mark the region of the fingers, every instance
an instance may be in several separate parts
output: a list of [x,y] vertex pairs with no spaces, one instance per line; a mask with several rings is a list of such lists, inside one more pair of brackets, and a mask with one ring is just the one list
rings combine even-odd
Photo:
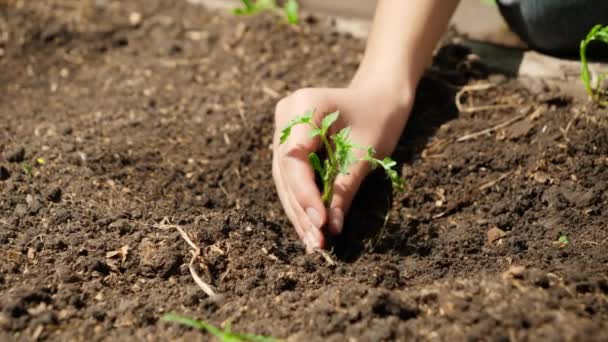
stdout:
[[281,202],[288,217],[294,226],[299,238],[304,242],[307,250],[310,254],[315,248],[322,248],[325,242],[325,240],[321,232],[321,230],[312,225],[306,215],[308,215],[297,206],[297,203],[289,190],[284,185],[284,179],[280,174],[275,177],[275,181]]
[[[304,242],[307,253],[312,253],[315,248],[321,248],[321,245],[325,242],[323,236],[313,235],[316,234],[320,234],[320,230],[311,230],[309,226],[302,226],[301,222],[302,220],[296,212],[293,205],[294,200],[289,191],[284,185],[283,177],[281,175],[278,167],[273,167],[273,175],[281,203],[287,216],[294,226],[300,240]],[[273,162],[275,166],[278,162],[276,160]]]
[[[278,164],[277,158],[273,158],[273,177],[279,198],[282,205],[284,209],[286,214],[291,222],[299,223],[296,219],[295,212],[294,212],[290,202],[290,198],[288,196],[288,189],[285,188]],[[306,235],[306,231],[298,224],[294,224],[294,227],[299,237],[303,242]]]
[[[304,233],[304,235],[302,239],[306,246],[309,252],[316,248],[323,248],[325,243],[325,239],[322,232],[321,227],[324,223],[318,223],[326,221],[320,217],[320,213],[316,212],[312,212],[312,208],[303,209],[291,190],[286,191],[286,196],[293,213],[293,220],[294,226],[299,226]],[[283,181],[285,181],[287,177],[283,177]],[[323,215],[326,215],[323,209]]]
[[347,213],[358,190],[361,184],[370,171],[370,168],[367,162],[359,162],[352,166],[348,175],[340,174],[336,179],[334,183],[334,191],[328,215],[328,225],[330,234],[339,235],[343,230],[345,213]]
[[279,148],[279,161],[280,171],[285,185],[292,200],[292,205],[297,216],[300,224],[308,230],[308,242],[315,248],[321,247],[323,243],[323,238],[321,230],[326,221],[326,210],[321,199],[321,195],[315,181],[315,175],[308,158],[309,154],[316,151],[319,147],[319,143],[318,139],[311,139],[309,133],[311,128],[307,126],[299,126],[294,128],[288,142]]
[[287,214],[297,231],[299,236],[305,243],[309,249],[323,247],[325,240],[321,229],[327,220],[327,212],[321,199],[321,195],[315,182],[315,175],[308,159],[309,154],[316,151],[319,146],[319,140],[310,138],[311,127],[306,125],[299,125],[294,127],[289,138],[285,144],[279,146],[277,135],[290,119],[316,107],[316,111],[313,120],[318,125],[322,119],[323,115],[331,109],[326,105],[327,101],[320,92],[313,90],[301,90],[279,103],[275,114],[276,128],[274,151],[276,172],[275,179],[281,200]]

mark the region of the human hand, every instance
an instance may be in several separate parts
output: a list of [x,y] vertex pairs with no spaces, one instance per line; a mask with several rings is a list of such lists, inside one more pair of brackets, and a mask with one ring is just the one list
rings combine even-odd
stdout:
[[323,204],[320,192],[315,182],[315,176],[307,155],[318,150],[320,146],[319,138],[310,139],[309,135],[310,127],[306,125],[300,125],[293,128],[289,140],[283,144],[279,143],[280,132],[290,120],[310,110],[315,109],[314,121],[318,125],[326,114],[339,110],[341,115],[338,120],[332,127],[332,134],[347,126],[351,127],[350,139],[358,145],[374,147],[380,159],[392,153],[408,118],[414,92],[400,93],[393,91],[384,91],[384,87],[360,86],[353,86],[346,88],[320,88],[302,89],[283,99],[277,105],[275,115],[275,131],[273,147],[273,176],[281,202],[288,217],[294,226],[299,237],[305,244],[308,251],[325,246],[325,238],[322,229],[327,223],[328,233],[335,235],[342,233],[345,216],[361,183],[370,171],[369,163],[359,162],[352,166],[348,175],[340,175],[336,178],[332,200],[328,211]]

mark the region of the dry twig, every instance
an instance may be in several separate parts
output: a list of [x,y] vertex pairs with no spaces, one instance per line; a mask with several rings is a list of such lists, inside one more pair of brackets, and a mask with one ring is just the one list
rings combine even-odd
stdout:
[[278,92],[271,88],[265,85],[263,85],[261,89],[262,89],[263,92],[271,98],[275,99],[280,97],[280,95]]
[[488,182],[484,184],[479,187],[479,191],[482,191],[489,188],[493,186],[507,177],[513,173],[511,172],[506,172],[496,179]]
[[176,225],[170,224],[168,218],[165,217],[160,224],[153,225],[155,228],[164,229],[170,229],[172,228],[177,230],[182,238],[186,241],[191,248],[191,252],[192,256],[188,265],[190,273],[195,282],[201,289],[204,292],[210,297],[216,297],[216,294],[213,290],[210,285],[206,284],[198,275],[195,269],[194,264],[195,260],[200,256],[200,248],[195,244],[192,241],[186,232],[180,226]]
[[314,248],[313,251],[318,253],[324,258],[328,265],[333,266],[337,265],[336,264],[327,251],[324,250],[319,248]]
[[587,244],[597,246],[601,246],[607,243],[608,243],[608,238],[607,238],[600,242],[594,241],[583,241],[583,244]]
[[524,112],[499,124],[489,128],[473,133],[462,136],[455,141],[462,142],[478,138],[478,137],[489,134],[497,130],[508,126],[526,117],[529,114],[526,112]]
[[476,112],[494,109],[500,109],[511,108],[517,106],[514,104],[497,104],[493,105],[473,106],[465,107],[462,103],[462,96],[467,93],[471,92],[476,91],[486,90],[494,87],[493,84],[486,83],[484,84],[478,84],[468,85],[461,88],[458,92],[455,97],[455,103],[459,112],[464,113],[474,113]]

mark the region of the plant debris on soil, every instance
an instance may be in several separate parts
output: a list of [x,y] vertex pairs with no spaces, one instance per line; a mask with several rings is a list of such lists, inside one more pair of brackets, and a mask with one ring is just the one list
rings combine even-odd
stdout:
[[[299,341],[482,340],[521,340],[608,341],[608,117],[605,110],[579,102],[538,80],[520,80],[495,74],[447,37],[421,84],[410,121],[394,157],[407,184],[405,193],[392,193],[382,173],[371,175],[358,194],[343,235],[331,241],[331,252],[307,254],[283,213],[270,174],[274,106],[280,97],[305,86],[344,86],[356,70],[365,42],[333,31],[330,21],[306,16],[297,28],[280,23],[270,14],[241,18],[176,1],[8,1],[0,2],[0,318],[0,340],[210,340],[209,334],[161,321],[164,314],[173,312],[245,333]],[[191,268],[216,295],[209,298],[192,277]],[[200,250],[197,256],[178,230],[161,227],[179,226]],[[565,235],[569,243],[553,244]],[[471,89],[454,98],[465,85]],[[30,176],[21,169],[30,164]]]

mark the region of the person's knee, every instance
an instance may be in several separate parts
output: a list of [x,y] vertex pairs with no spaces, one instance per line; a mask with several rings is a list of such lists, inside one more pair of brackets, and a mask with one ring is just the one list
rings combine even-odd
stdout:
[[577,53],[580,42],[595,24],[608,24],[608,1],[602,0],[563,0],[559,1],[549,0],[524,1],[518,0],[499,0],[498,5],[501,13],[513,31],[519,35],[530,47],[547,53],[561,55],[573,55]]

